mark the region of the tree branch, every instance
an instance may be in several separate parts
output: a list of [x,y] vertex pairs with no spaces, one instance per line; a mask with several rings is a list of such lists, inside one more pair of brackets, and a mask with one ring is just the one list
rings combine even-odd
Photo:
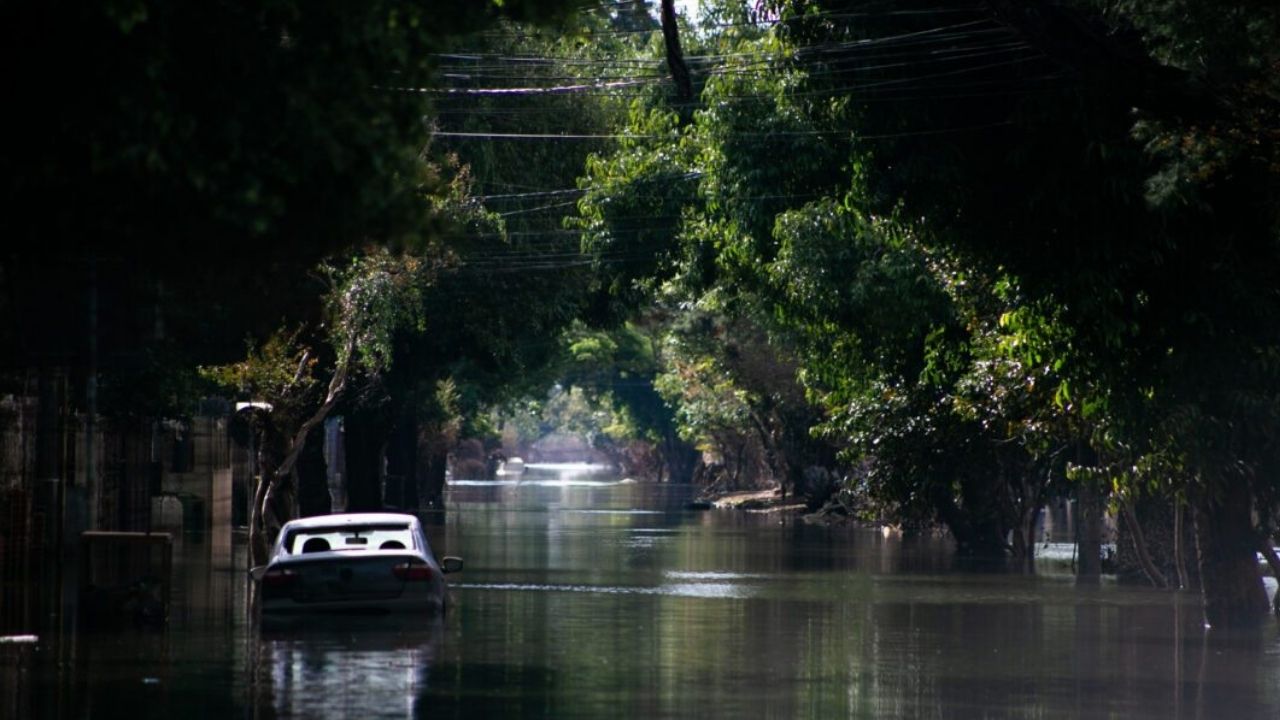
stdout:
[[273,482],[290,474],[306,444],[307,436],[316,425],[324,421],[335,405],[345,389],[355,350],[355,340],[353,335],[348,338],[341,355],[343,359],[331,379],[325,400],[312,416],[303,422],[294,436],[289,450],[280,466],[276,470],[273,477]]

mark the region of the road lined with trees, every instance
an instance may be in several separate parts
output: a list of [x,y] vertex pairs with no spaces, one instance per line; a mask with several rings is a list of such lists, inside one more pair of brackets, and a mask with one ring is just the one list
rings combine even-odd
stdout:
[[[605,419],[581,425],[619,458],[637,440],[655,449],[650,475],[739,486],[768,481],[812,504],[910,528],[946,527],[964,554],[1011,557],[1030,568],[1038,516],[1051,498],[1075,498],[1089,527],[1110,507],[1152,584],[1200,585],[1211,626],[1255,623],[1267,610],[1256,554],[1272,546],[1280,452],[1280,197],[1280,8],[1246,0],[1204,8],[1190,0],[953,3],[820,1],[708,2],[699,21],[666,19],[646,2],[578,3],[547,0],[439,9],[399,3],[272,3],[262,9],[157,7],[145,2],[6,10],[7,27],[60,28],[52,61],[20,76],[15,99],[23,142],[5,148],[8,243],[0,267],[0,338],[9,394],[56,370],[74,379],[66,401],[87,416],[182,416],[202,394],[270,402],[252,421],[262,452],[252,531],[261,541],[290,516],[325,510],[319,432],[325,417],[344,417],[350,507],[380,507],[386,474],[408,477],[396,505],[438,504],[449,452],[461,438],[497,438],[500,423],[539,413],[569,391]],[[1172,558],[1145,543],[1140,509],[1173,519]]]

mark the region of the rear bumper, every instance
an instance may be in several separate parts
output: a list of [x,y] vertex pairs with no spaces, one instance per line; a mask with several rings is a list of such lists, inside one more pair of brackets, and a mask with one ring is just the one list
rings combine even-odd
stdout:
[[275,600],[264,602],[262,606],[262,615],[267,616],[289,616],[319,614],[377,614],[438,612],[444,609],[444,597],[420,596],[416,597],[372,600],[353,600],[307,603],[301,603],[288,599]]

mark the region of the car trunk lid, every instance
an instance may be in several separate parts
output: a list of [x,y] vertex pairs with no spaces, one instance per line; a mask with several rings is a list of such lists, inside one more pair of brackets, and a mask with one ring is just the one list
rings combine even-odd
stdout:
[[268,593],[280,597],[289,597],[299,603],[318,603],[387,600],[401,597],[408,582],[419,579],[419,574],[432,572],[417,555],[400,553],[352,554],[334,552],[280,564],[279,570],[292,574],[277,593]]

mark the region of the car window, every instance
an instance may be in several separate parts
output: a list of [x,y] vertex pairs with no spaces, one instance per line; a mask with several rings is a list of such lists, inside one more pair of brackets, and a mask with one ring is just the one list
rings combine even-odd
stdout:
[[285,542],[285,551],[291,554],[299,554],[328,551],[364,551],[371,550],[416,549],[414,535],[409,527],[397,527],[377,526],[375,527],[318,527],[299,529],[292,532]]

